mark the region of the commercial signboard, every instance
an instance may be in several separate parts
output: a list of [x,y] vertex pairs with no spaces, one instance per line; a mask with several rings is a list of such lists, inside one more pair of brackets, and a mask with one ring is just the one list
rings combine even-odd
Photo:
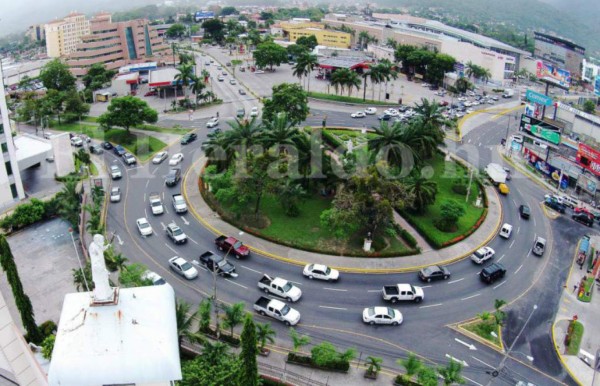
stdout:
[[550,106],[553,104],[553,99],[545,95],[528,89],[526,92],[526,99],[531,102],[536,103],[541,105]]
[[520,130],[524,131],[528,133],[533,136],[540,138],[548,142],[556,145],[560,144],[561,136],[560,129],[548,123],[527,115],[523,114],[521,118],[520,126]]
[[600,176],[600,152],[593,148],[589,146],[582,143],[579,143],[576,159],[577,163],[597,176]]
[[566,89],[570,88],[571,80],[571,75],[568,70],[559,68],[555,66],[538,61],[536,65],[536,75],[538,79],[551,83],[556,86]]
[[200,11],[195,13],[195,20],[196,22],[208,19],[211,19],[215,17],[215,16],[214,12],[210,11],[204,12]]
[[544,174],[558,183],[559,179],[561,188],[564,189],[568,186],[569,178],[566,173],[561,173],[561,169],[555,167],[549,163],[544,161],[543,159],[528,148],[524,148],[523,154],[524,158],[528,161],[530,165],[540,172]]
[[600,75],[597,75],[594,82],[594,91],[595,95],[600,96]]

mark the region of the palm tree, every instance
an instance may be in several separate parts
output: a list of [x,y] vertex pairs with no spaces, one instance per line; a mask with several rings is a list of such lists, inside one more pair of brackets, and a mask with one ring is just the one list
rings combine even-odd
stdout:
[[309,336],[303,335],[299,335],[294,328],[290,328],[289,333],[292,340],[293,346],[293,353],[297,352],[299,348],[306,345],[310,343],[311,340]]
[[368,140],[368,149],[378,156],[386,153],[390,163],[400,167],[400,163],[403,159],[403,154],[405,157],[408,150],[409,155],[415,155],[413,151],[405,142],[405,131],[406,127],[399,122],[395,122],[390,126],[387,122],[382,121],[379,127],[372,127],[375,131],[373,137]]
[[420,385],[425,386],[438,386],[438,378],[435,370],[427,366],[423,366],[419,371],[417,375],[417,380]]
[[369,67],[369,69],[365,70],[362,75],[363,81],[363,101],[366,101],[367,78],[369,78],[371,82],[372,86],[376,83],[380,83],[382,74],[381,72],[381,68],[378,64],[373,66]]
[[280,154],[283,153],[285,145],[293,145],[295,137],[299,135],[298,128],[294,126],[288,121],[286,112],[278,112],[272,121],[265,121],[263,124],[263,134],[262,139],[265,146],[268,149],[275,145],[278,145]]
[[342,94],[343,93],[346,85],[345,80],[342,75],[344,74],[339,72],[342,70],[337,70],[332,73],[330,79],[330,83],[333,87],[334,89],[336,94],[338,94],[341,89]]
[[211,343],[211,342],[207,340],[203,342],[202,355],[207,361],[210,365],[215,366],[219,363],[222,357],[229,354],[229,347],[227,344],[220,342]]
[[[393,64],[387,59],[383,59],[378,66],[379,66],[379,70],[381,74],[381,78],[380,83],[385,80],[386,93],[387,91],[387,86],[389,81],[394,80],[398,78],[398,73],[395,69]],[[381,83],[380,85],[380,93],[381,91]]]
[[355,87],[358,92],[360,89],[361,81],[359,76],[356,72],[351,70],[346,70],[348,71],[346,79],[346,85],[348,88],[348,96],[350,96],[352,92],[352,89]]
[[494,307],[495,309],[494,316],[498,325],[502,326],[506,317],[506,313],[500,309],[508,303],[504,300],[500,299],[495,299]]
[[[91,266],[90,262],[87,262],[85,268],[84,266],[83,273],[80,268],[72,269],[73,280],[73,284],[74,284],[78,292],[83,291],[94,290],[94,285],[91,270]],[[88,285],[91,288],[87,288]]]
[[274,344],[275,340],[276,331],[272,327],[270,323],[266,323],[262,324],[257,322],[256,327],[256,336],[259,343],[259,351],[264,352],[264,348],[267,342]]
[[486,68],[482,68],[482,70],[480,74],[480,81],[481,79],[484,84],[488,84],[487,83],[491,77],[491,72]]
[[277,198],[281,204],[283,208],[286,215],[291,217],[295,217],[299,215],[299,210],[298,205],[301,200],[306,196],[306,192],[299,183],[295,183],[292,179],[288,179],[281,185],[277,191]]
[[184,95],[186,98],[188,97],[187,92],[188,87],[192,82],[195,77],[194,72],[194,66],[190,63],[184,63],[177,67],[177,69],[179,72],[174,78],[177,82],[181,84],[184,90]]
[[318,60],[316,55],[304,52],[297,58],[297,61],[293,68],[293,75],[299,77],[297,78],[306,77],[307,79],[307,91],[310,92],[310,75],[312,71],[316,68],[318,64]]
[[367,45],[372,39],[371,35],[367,32],[365,31],[361,31],[359,34],[358,38],[359,44],[361,47],[361,49],[365,49]]
[[454,383],[462,384],[466,383],[465,379],[461,375],[462,368],[462,364],[451,359],[448,365],[445,367],[438,368],[438,373],[443,379],[444,385],[447,386],[451,385]]
[[376,376],[381,369],[381,364],[383,361],[383,359],[378,357],[368,356],[366,360],[368,366],[367,370],[367,374],[375,375]]
[[391,38],[387,38],[386,43],[386,45],[394,49],[396,49],[398,45],[397,41],[395,39]]
[[57,195],[59,203],[57,212],[59,216],[71,223],[72,228],[77,228],[80,216],[80,195],[78,187],[79,181],[74,178],[67,178],[63,183],[63,188]]
[[415,104],[415,110],[420,117],[422,123],[426,125],[432,125],[437,128],[442,127],[446,122],[446,118],[442,114],[441,107],[437,101],[424,98],[421,98],[421,102]]
[[191,305],[183,300],[176,299],[176,316],[178,339],[180,347],[184,338],[194,342],[198,340],[198,335],[191,331],[192,326],[196,313],[191,313],[190,315]]
[[227,169],[233,160],[235,155],[233,148],[231,147],[231,143],[228,137],[225,133],[219,131],[208,135],[208,140],[204,144],[204,151],[206,155],[211,161],[213,163],[217,165],[217,168],[220,172]]
[[469,61],[466,65],[465,74],[469,79],[473,77],[474,77],[477,72],[477,68],[478,66],[473,63],[471,62],[473,61]]
[[424,178],[419,171],[413,174],[405,181],[404,185],[408,193],[412,194],[414,197],[414,208],[417,213],[423,213],[426,207],[434,203],[437,192],[437,182]]
[[226,136],[230,142],[230,147],[232,148],[236,146],[242,148],[244,152],[252,146],[259,143],[261,139],[260,135],[262,131],[255,118],[249,120],[245,119],[241,120],[237,119],[233,122],[228,122],[228,123],[232,130],[226,132]]
[[230,328],[230,336],[234,337],[233,336],[233,329],[243,321],[245,312],[244,309],[244,302],[239,302],[241,303],[236,303],[232,305],[225,305],[224,307],[223,324],[225,328]]
[[403,366],[406,372],[405,376],[408,380],[412,380],[413,376],[416,375],[423,366],[421,361],[414,353],[409,353],[408,359],[401,359],[397,360],[397,364]]
[[200,96],[202,95],[202,91],[206,88],[206,84],[198,77],[194,76],[192,79],[192,84],[191,82],[190,88],[191,92],[193,92],[195,96],[195,102],[197,105]]

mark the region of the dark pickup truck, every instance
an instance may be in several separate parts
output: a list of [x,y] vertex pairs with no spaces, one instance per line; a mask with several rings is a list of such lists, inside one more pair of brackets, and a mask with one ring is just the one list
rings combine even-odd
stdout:
[[249,256],[249,249],[240,241],[232,237],[221,235],[215,239],[215,243],[220,251],[224,251],[228,253],[233,253],[237,259]]
[[222,276],[236,277],[239,275],[235,271],[235,266],[225,259],[224,257],[217,255],[210,251],[208,251],[202,254],[201,254],[199,258],[201,263],[211,272],[215,271],[218,274]]

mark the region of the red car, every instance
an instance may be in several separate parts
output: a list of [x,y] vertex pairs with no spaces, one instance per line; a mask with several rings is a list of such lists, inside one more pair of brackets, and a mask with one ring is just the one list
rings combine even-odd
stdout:
[[151,90],[144,94],[145,97],[151,96],[155,96],[157,95],[157,91],[155,90]]
[[441,101],[440,104],[440,106],[447,106],[450,104],[446,101]]

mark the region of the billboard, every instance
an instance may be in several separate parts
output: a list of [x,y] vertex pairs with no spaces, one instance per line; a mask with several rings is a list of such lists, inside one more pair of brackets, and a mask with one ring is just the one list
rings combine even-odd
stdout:
[[200,11],[195,13],[195,21],[197,22],[202,21],[207,19],[211,19],[215,17],[215,16],[214,12],[210,11],[204,12]]
[[569,178],[567,174],[561,173],[561,169],[557,168],[550,164],[546,162],[540,157],[529,149],[524,147],[523,157],[529,162],[529,164],[537,170],[553,180],[558,183],[559,179],[561,188],[564,189],[568,186]]
[[552,106],[553,102],[552,98],[545,95],[528,89],[526,92],[526,99],[531,102],[547,106]]
[[548,123],[527,115],[523,114],[521,117],[520,128],[521,131],[524,131],[531,135],[542,139],[548,142],[556,145],[560,144],[561,136],[560,130],[559,128]]
[[600,176],[600,152],[589,146],[582,143],[579,143],[576,159],[577,163],[583,167],[597,176]]
[[597,75],[594,82],[594,91],[595,95],[600,96],[600,75]]
[[569,89],[571,82],[571,75],[568,70],[562,69],[552,65],[544,63],[541,61],[537,61],[536,68],[536,77],[541,80],[545,81],[562,88]]

